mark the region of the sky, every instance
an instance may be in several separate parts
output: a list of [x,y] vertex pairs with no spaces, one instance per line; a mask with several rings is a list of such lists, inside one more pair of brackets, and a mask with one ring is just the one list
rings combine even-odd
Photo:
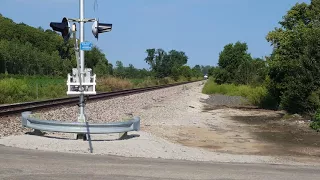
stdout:
[[[248,43],[248,51],[254,57],[263,57],[269,55],[273,49],[265,39],[266,35],[276,27],[280,27],[278,23],[290,8],[297,3],[305,2],[310,4],[310,0],[85,0],[85,18],[99,18],[100,23],[112,23],[113,27],[111,32],[100,34],[98,40],[95,39],[91,32],[92,23],[85,23],[85,40],[89,41],[96,45],[105,53],[108,60],[114,65],[117,60],[121,60],[125,66],[132,64],[138,68],[147,68],[150,66],[143,60],[146,56],[146,49],[153,48],[161,48],[168,52],[172,49],[185,52],[189,58],[188,65],[193,67],[195,64],[216,66],[219,58],[219,54],[223,49],[226,44],[239,41]],[[74,18],[79,18],[79,0],[0,0],[0,13],[18,23],[23,22],[31,26],[36,27],[40,26],[45,29],[50,29],[49,22],[61,22],[63,17]]]

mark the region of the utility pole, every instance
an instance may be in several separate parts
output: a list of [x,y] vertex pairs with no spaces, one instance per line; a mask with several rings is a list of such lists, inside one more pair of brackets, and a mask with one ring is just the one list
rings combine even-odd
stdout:
[[[81,122],[86,122],[85,114],[84,109],[85,106],[84,101],[84,95],[83,91],[84,91],[82,84],[83,81],[84,83],[84,77],[83,79],[84,73],[84,50],[80,49],[80,91],[79,108],[79,114],[78,121]],[[80,4],[79,8],[80,24],[80,29],[79,33],[80,39],[80,44],[84,42],[84,0],[79,0],[79,4]]]

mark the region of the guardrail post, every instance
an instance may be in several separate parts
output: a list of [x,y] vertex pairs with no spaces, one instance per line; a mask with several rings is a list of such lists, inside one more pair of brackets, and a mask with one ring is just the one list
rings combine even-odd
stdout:
[[122,140],[126,138],[127,137],[127,133],[129,132],[125,132],[123,133],[119,133],[119,139]]

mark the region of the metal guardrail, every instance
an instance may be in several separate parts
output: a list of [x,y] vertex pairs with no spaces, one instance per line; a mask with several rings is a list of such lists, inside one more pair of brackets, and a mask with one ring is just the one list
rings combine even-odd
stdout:
[[125,133],[131,131],[139,131],[140,129],[140,119],[139,117],[135,117],[132,119],[122,122],[108,123],[94,124],[75,122],[66,122],[50,120],[41,120],[34,118],[30,116],[32,113],[31,111],[27,111],[22,113],[22,126],[31,128],[37,130],[43,131],[60,132],[70,133],[93,134],[97,134],[120,133]]

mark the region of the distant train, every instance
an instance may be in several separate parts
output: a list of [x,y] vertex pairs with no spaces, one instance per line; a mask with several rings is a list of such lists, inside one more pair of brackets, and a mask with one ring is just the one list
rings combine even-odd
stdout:
[[204,79],[208,79],[208,76],[206,75],[204,75]]

